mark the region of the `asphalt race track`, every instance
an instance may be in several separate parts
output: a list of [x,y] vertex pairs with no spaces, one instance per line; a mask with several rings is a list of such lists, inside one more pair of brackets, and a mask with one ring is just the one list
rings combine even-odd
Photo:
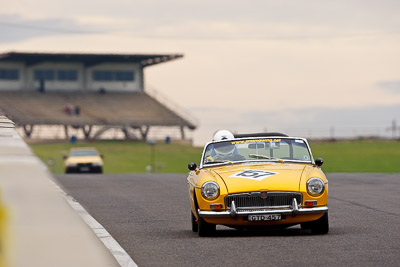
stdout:
[[221,226],[217,228],[217,236],[208,238],[199,238],[197,234],[191,231],[190,220],[190,212],[186,184],[186,174],[148,174],[108,175],[91,174],[57,175],[56,179],[64,190],[71,195],[97,220],[106,228],[139,266],[314,266],[318,265],[337,266],[400,266],[400,174],[348,174],[336,173],[327,175],[329,182],[329,205],[330,231],[328,235],[314,236],[297,226],[282,230],[250,231],[238,231]]

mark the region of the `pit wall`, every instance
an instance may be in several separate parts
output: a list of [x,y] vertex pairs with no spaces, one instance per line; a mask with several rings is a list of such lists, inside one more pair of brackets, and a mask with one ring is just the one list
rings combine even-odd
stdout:
[[64,266],[119,266],[109,251],[67,202],[57,187],[53,178],[46,167],[32,152],[28,146],[17,133],[13,122],[0,115],[0,257],[0,267],[39,266],[43,267]]

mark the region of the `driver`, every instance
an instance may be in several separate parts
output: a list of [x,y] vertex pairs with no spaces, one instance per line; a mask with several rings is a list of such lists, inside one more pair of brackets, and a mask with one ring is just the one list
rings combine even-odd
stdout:
[[[238,154],[237,150],[235,145],[230,142],[224,142],[220,143],[214,143],[213,146],[211,154],[207,159],[208,162],[218,160],[229,160],[238,161],[246,159],[242,156]],[[213,141],[233,140],[234,136],[230,131],[226,130],[222,130],[218,131],[214,134]]]

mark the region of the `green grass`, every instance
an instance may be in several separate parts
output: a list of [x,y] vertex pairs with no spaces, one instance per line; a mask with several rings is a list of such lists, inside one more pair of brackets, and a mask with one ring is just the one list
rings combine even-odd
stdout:
[[69,143],[45,144],[33,144],[31,147],[36,155],[46,163],[53,159],[55,162],[55,166],[49,167],[53,173],[64,173],[62,151],[66,152],[72,147],[80,147],[85,146],[96,147],[104,157],[104,173],[119,173],[146,172],[146,166],[151,165],[151,149],[154,149],[154,163],[156,172],[183,173],[188,172],[187,164],[191,161],[197,162],[200,160],[202,149],[182,144],[171,144],[159,143],[152,147],[144,142],[113,141],[99,141],[86,143],[82,142],[74,145]]
[[[323,157],[325,164],[321,167],[326,172],[366,172],[389,173],[400,173],[400,142],[396,141],[371,141],[364,140],[358,141],[318,142],[310,142],[314,157]],[[146,166],[151,165],[151,151],[152,147],[145,143],[139,142],[117,141],[102,141],[98,142],[80,143],[73,145],[69,143],[45,144],[35,144],[31,146],[36,155],[48,164],[49,160],[53,159],[56,165],[50,166],[50,170],[55,173],[64,173],[63,164],[62,151],[68,151],[71,147],[82,146],[95,146],[104,156],[104,160],[105,164],[104,169],[104,173],[121,173],[146,172]],[[182,144],[165,144],[160,142],[154,146],[154,159],[156,172],[181,173],[188,173],[187,164],[192,161],[199,164],[202,148],[194,147]]]
[[361,140],[359,141],[349,141],[327,142],[311,142],[310,144],[314,158],[320,157],[324,159],[324,164],[322,168],[324,172],[365,172],[388,173],[400,173],[400,141]]

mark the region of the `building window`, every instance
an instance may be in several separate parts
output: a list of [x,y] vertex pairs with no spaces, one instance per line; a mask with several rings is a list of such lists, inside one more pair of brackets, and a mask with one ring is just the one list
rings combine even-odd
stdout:
[[57,80],[64,81],[76,81],[78,76],[78,74],[76,70],[58,70],[57,73]]
[[120,81],[133,81],[134,79],[134,75],[133,71],[119,71],[115,72],[115,80]]
[[93,71],[93,80],[98,81],[112,81],[112,72],[110,71]]
[[19,80],[19,70],[17,69],[0,69],[0,79],[3,80]]
[[134,72],[132,71],[93,71],[93,80],[96,81],[134,81]]
[[52,70],[43,69],[39,69],[34,71],[34,79],[37,80],[54,80],[54,71]]

